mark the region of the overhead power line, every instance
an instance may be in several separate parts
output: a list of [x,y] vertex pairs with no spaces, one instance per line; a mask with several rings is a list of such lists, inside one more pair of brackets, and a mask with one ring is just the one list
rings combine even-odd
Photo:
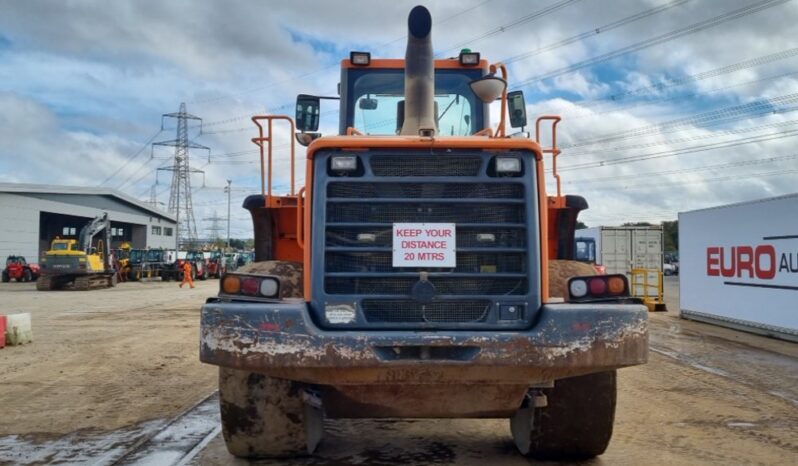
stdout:
[[554,70],[517,83],[514,87],[516,89],[531,84],[574,72],[584,68],[590,67],[607,61],[691,34],[696,33],[715,26],[756,13],[760,11],[786,3],[791,0],[764,0],[751,5],[728,12],[697,23],[668,32],[622,48]]
[[779,110],[776,106],[798,103],[798,92],[773,98],[726,107],[720,109],[704,112],[681,118],[676,119],[661,123],[643,126],[624,131],[604,135],[560,145],[562,149],[593,145],[650,134],[660,133],[672,129],[694,126],[710,122],[725,121],[736,116],[750,116],[769,113],[775,113]]
[[793,129],[769,134],[749,137],[714,143],[678,149],[629,156],[563,166],[557,170],[560,172],[591,168],[597,168],[621,164],[676,156],[685,154],[701,152],[750,144],[798,136],[798,129]]
[[735,162],[694,167],[671,170],[610,176],[570,179],[563,184],[568,185],[577,184],[581,186],[598,183],[603,184],[613,181],[629,179],[640,180],[653,177],[666,176],[680,174],[688,174],[703,171],[726,170],[726,169],[775,163],[798,158],[798,154],[769,157],[758,159],[752,159]]
[[472,43],[504,32],[508,30],[541,18],[582,0],[560,0],[560,1],[541,9],[528,14],[524,16],[490,30],[480,35],[461,42],[439,51],[435,56],[444,56],[448,51],[457,50],[464,46]]
[[161,129],[155,133],[138,149],[134,152],[127,156],[126,161],[121,165],[111,174],[104,180],[100,184],[100,186],[104,185],[124,169],[127,165],[147,148],[163,130]]
[[552,50],[584,40],[588,38],[626,25],[678,6],[680,6],[690,0],[675,0],[670,2],[638,13],[604,25],[596,27],[590,30],[530,51],[515,55],[502,60],[502,63],[509,64],[521,60],[533,57]]

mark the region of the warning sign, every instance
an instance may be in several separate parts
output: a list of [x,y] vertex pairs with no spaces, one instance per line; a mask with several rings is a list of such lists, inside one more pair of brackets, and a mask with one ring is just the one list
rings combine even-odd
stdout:
[[393,256],[392,263],[393,267],[428,267],[451,268],[456,266],[456,255],[455,250],[456,242],[455,223],[393,223]]

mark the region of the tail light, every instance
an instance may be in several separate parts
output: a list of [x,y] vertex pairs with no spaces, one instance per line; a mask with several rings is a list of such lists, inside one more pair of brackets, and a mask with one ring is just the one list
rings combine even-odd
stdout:
[[585,277],[573,277],[568,281],[569,302],[574,302],[598,300],[629,296],[629,291],[628,282],[626,276],[621,274],[614,274],[612,275],[601,275]]
[[220,282],[219,297],[232,297],[242,299],[274,300],[279,299],[280,289],[280,281],[278,277],[261,275],[253,275],[232,273],[228,273],[223,276]]

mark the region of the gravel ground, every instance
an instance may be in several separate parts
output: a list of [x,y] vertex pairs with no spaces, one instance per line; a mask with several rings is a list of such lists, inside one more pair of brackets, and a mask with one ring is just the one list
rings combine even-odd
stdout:
[[[82,292],[37,292],[31,284],[1,284],[0,313],[32,312],[35,343],[0,350],[0,464],[71,462],[112,463],[112,457],[159,431],[169,419],[200,401],[216,389],[216,369],[197,362],[198,310],[205,297],[215,293],[217,281],[197,282],[196,290],[178,289],[175,283],[122,283],[117,289]],[[606,454],[588,464],[791,464],[798,455],[798,345],[678,319],[678,278],[666,278],[666,296],[670,312],[651,315],[651,353],[648,365],[621,370],[619,374],[619,397],[614,438]],[[513,450],[507,420],[328,420],[326,438],[315,458],[267,462],[259,464],[308,465],[530,464]],[[247,464],[228,455],[220,438],[216,436],[193,460],[194,465]]]

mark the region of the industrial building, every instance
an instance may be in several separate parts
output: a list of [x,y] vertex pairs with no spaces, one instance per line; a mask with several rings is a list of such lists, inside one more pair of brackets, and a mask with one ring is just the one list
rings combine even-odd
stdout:
[[36,262],[49,247],[49,243],[56,237],[77,239],[82,227],[96,215],[107,212],[111,221],[112,247],[117,247],[124,242],[129,242],[136,248],[174,248],[176,243],[176,222],[173,216],[114,189],[99,187],[82,187],[24,184],[0,183],[0,259],[10,255],[22,255],[30,262]]

